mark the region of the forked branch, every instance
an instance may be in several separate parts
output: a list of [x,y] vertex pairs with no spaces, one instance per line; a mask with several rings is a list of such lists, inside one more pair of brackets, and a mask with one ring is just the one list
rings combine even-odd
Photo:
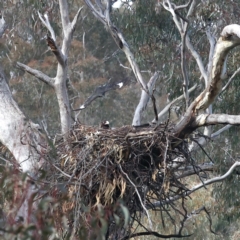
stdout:
[[[147,93],[146,91],[142,90],[141,97],[138,105],[135,111],[134,117],[133,120],[132,125],[135,126],[141,125],[141,116],[146,108],[148,103],[150,99],[153,94],[153,91],[155,87],[156,80],[158,79],[160,73],[156,72],[155,73],[150,79],[147,85],[149,92]],[[156,117],[155,120],[156,122]]]
[[210,80],[207,87],[192,103],[186,112],[184,117],[176,126],[174,130],[177,137],[183,138],[194,130],[198,127],[216,124],[239,124],[240,120],[240,116],[233,116],[221,114],[221,115],[212,114],[210,115],[202,114],[197,117],[195,117],[210,106],[221,91],[222,89],[222,82],[226,74],[226,61],[229,51],[240,44],[240,25],[234,24],[225,27],[222,32],[220,37],[217,42],[214,53],[212,67],[210,76]]
[[240,44],[240,25],[234,24],[230,25],[229,25],[224,28],[218,41],[217,42],[214,53],[210,79],[209,84],[203,93],[196,99],[197,103],[195,109],[198,110],[205,110],[215,99],[217,95],[221,92],[222,88],[222,81],[225,77],[226,73],[226,62],[229,51]]
[[47,13],[47,11],[43,16],[42,14],[38,12],[38,15],[40,19],[43,24],[49,31],[53,40],[56,41],[56,36],[54,31],[49,21],[49,19]]

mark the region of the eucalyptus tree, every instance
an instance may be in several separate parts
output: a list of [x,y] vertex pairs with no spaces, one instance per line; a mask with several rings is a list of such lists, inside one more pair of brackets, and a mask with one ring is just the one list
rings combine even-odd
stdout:
[[[208,144],[210,139],[214,139],[231,126],[240,124],[240,116],[227,114],[213,114],[212,105],[220,99],[218,95],[231,88],[232,81],[239,71],[232,63],[231,67],[236,71],[229,77],[228,73],[228,57],[232,50],[240,45],[240,26],[235,24],[225,17],[221,7],[223,1],[215,1],[211,3],[204,1],[192,0],[188,2],[167,0],[161,1],[149,1],[154,6],[152,10],[153,20],[159,18],[163,15],[172,20],[171,30],[178,32],[175,47],[175,58],[171,60],[169,76],[165,76],[169,69],[158,65],[162,60],[157,50],[166,48],[167,40],[172,36],[164,25],[164,36],[156,35],[154,49],[151,41],[144,40],[144,44],[149,50],[151,59],[154,63],[154,67],[148,71],[148,75],[142,73],[141,67],[151,67],[144,63],[144,57],[137,61],[136,57],[139,53],[134,54],[132,49],[136,49],[136,45],[131,48],[123,32],[117,26],[116,12],[110,12],[112,1],[98,1],[84,0],[86,6],[104,26],[112,37],[120,51],[124,53],[129,66],[133,74],[141,92],[141,97],[133,115],[132,126],[139,126],[143,124],[144,113],[151,101],[153,106],[154,119],[148,119],[154,129],[161,123],[161,118],[169,112],[174,104],[184,100],[182,117],[174,123],[174,127],[171,131],[175,138],[168,146],[175,147],[185,141],[189,141],[189,136],[199,128],[204,127],[204,135],[189,146],[189,154]],[[18,163],[21,170],[28,173],[31,180],[35,181],[38,177],[39,170],[49,159],[50,146],[52,142],[45,133],[42,133],[41,127],[26,117],[13,98],[2,69],[1,70],[1,80],[0,127],[0,142],[7,147]],[[17,61],[17,66],[34,76],[54,90],[58,103],[62,137],[66,140],[72,127],[73,122],[67,88],[69,51],[74,32],[81,12],[82,6],[76,13],[71,21],[69,15],[68,4],[66,0],[59,0],[58,4],[61,18],[62,37],[60,46],[48,15],[48,10],[44,14],[38,13],[39,19],[49,33],[46,37],[48,46],[56,58],[57,63],[56,76],[50,77],[39,70],[30,67]],[[161,111],[157,112],[155,93],[158,84],[165,85],[157,82],[162,79],[167,82],[172,80],[174,74],[178,74],[177,78],[181,80],[182,95],[177,97],[167,104]],[[240,165],[239,161],[232,161],[226,174],[205,181],[187,190],[183,193],[177,193],[167,201],[172,202],[185,197],[207,185],[224,180]],[[19,211],[18,216],[23,216],[27,222],[31,196],[38,191],[37,187],[31,187]],[[140,21],[140,24],[146,24],[136,15],[146,1],[132,2],[128,17],[136,16],[136,20]],[[188,155],[176,160],[173,168],[177,175],[179,170],[185,164]],[[179,178],[197,173],[195,168],[185,172],[181,169],[181,174]],[[236,6],[234,2],[226,6],[232,13],[232,19],[237,20],[237,12],[229,8]],[[6,24],[2,16],[0,32],[2,37],[6,28]],[[214,133],[209,126],[223,125],[227,125]],[[158,201],[152,203],[152,209],[156,208],[163,204],[159,198]],[[82,104],[78,110],[83,111],[89,104]],[[196,86],[201,82],[203,86],[202,92]],[[111,88],[122,87],[120,81]],[[203,36],[205,41],[198,40],[195,36]],[[200,169],[208,168],[208,166],[201,165]],[[154,28],[159,28],[158,24],[153,23]],[[191,92],[196,96],[191,100]],[[132,38],[131,45],[137,39]],[[151,23],[147,29],[150,33]],[[145,78],[150,74],[148,82]],[[196,73],[190,73],[193,68]],[[213,12],[209,12],[210,5]],[[205,43],[207,38],[209,46]],[[138,48],[139,52],[144,48]],[[176,68],[181,71],[176,72]],[[226,79],[230,80],[225,83]]]

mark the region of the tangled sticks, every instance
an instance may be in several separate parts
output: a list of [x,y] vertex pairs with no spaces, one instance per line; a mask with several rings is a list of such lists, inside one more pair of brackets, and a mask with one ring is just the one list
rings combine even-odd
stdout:
[[107,206],[114,203],[119,199],[122,199],[131,213],[151,207],[153,201],[163,201],[168,199],[177,192],[179,193],[186,190],[186,187],[177,180],[178,168],[190,163],[191,161],[185,157],[189,156],[187,148],[187,144],[184,140],[173,149],[173,145],[176,141],[171,134],[172,127],[162,124],[155,129],[151,127],[141,128],[137,128],[130,126],[126,126],[115,129],[103,129],[81,125],[76,126],[72,131],[68,144],[64,142],[59,143],[57,147],[59,159],[58,167],[66,174],[61,174],[61,180],[65,181],[79,183],[74,187],[74,192],[79,191],[79,200],[88,206],[92,207],[98,205]]

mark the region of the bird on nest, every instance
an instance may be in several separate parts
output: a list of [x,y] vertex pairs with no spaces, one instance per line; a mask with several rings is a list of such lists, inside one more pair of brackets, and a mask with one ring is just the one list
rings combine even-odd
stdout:
[[110,121],[103,121],[100,126],[100,128],[105,129],[110,129],[109,122]]

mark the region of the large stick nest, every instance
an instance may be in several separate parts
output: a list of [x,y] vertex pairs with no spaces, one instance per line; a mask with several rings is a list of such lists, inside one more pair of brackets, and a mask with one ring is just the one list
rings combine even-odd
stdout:
[[177,192],[180,193],[186,190],[185,186],[178,181],[175,175],[176,166],[189,163],[176,162],[180,159],[187,156],[187,143],[183,141],[179,144],[179,140],[175,139],[171,133],[172,127],[163,124],[156,127],[137,128],[130,126],[126,126],[115,129],[104,129],[82,125],[75,126],[70,135],[68,142],[61,141],[57,147],[59,160],[58,165],[65,174],[58,173],[58,181],[64,180],[70,183],[73,182],[77,183],[71,187],[71,196],[75,196],[75,201],[81,202],[86,206],[93,207],[97,205],[107,206],[116,203],[118,199],[122,199],[131,213],[143,210],[143,205],[150,208],[153,201],[158,200],[162,201],[167,200]]

